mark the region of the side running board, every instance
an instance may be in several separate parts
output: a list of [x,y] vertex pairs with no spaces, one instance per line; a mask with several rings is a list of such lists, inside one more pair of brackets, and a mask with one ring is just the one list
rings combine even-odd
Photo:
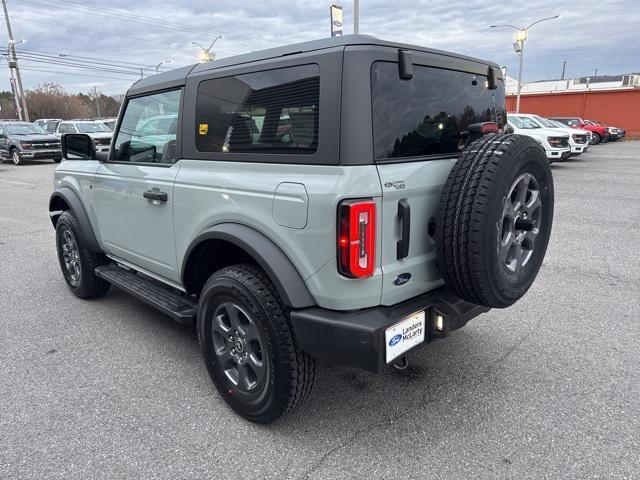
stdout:
[[193,324],[196,318],[196,304],[191,298],[184,296],[146,277],[124,269],[114,264],[98,266],[95,270],[96,275],[168,315],[180,323],[187,324]]

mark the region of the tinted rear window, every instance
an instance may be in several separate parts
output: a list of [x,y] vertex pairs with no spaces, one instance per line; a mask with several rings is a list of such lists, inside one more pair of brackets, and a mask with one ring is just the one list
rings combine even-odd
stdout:
[[197,99],[196,140],[197,149],[202,152],[239,153],[284,153],[309,154],[317,151],[318,139],[319,97],[320,79],[318,65],[303,65],[203,81],[199,86]]
[[463,72],[414,65],[414,77],[410,80],[400,80],[398,72],[398,64],[390,62],[375,62],[371,70],[374,147],[375,159],[380,159],[452,154],[458,154],[464,146],[467,127],[471,124],[489,121],[498,123],[502,128],[506,120],[504,84],[498,80],[498,89],[490,90],[485,87],[486,77]]

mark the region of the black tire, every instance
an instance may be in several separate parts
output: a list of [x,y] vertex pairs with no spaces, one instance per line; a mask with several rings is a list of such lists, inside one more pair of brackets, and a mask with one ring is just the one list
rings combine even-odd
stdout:
[[23,164],[24,163],[17,148],[13,147],[10,150],[10,159],[15,166],[18,166]]
[[464,152],[451,171],[442,192],[436,224],[436,247],[441,274],[449,287],[458,297],[473,303],[494,308],[502,308],[511,305],[524,295],[534,281],[546,252],[552,225],[554,193],[552,174],[544,151],[536,141],[527,136],[502,134],[486,136],[472,143]]
[[[56,244],[59,261],[65,281],[70,290],[79,298],[93,298],[102,295],[110,289],[110,283],[96,276],[94,271],[97,266],[105,264],[107,260],[104,255],[92,251],[83,235],[77,220],[70,211],[65,211],[59,217],[56,224]],[[77,255],[66,247],[69,236],[75,242]],[[69,266],[70,259],[75,263],[74,267]],[[77,279],[74,273],[78,272]]]
[[[303,402],[312,391],[316,362],[298,347],[293,330],[288,320],[288,313],[272,283],[263,271],[251,265],[234,265],[220,270],[211,275],[202,290],[199,302],[197,331],[207,369],[219,393],[232,409],[247,420],[259,423],[270,422],[289,412]],[[231,315],[225,315],[230,305],[240,311],[235,322],[242,323],[235,341],[244,338],[245,347],[240,350],[236,344],[220,332],[233,334],[236,329],[221,330],[219,326],[232,327]],[[250,373],[257,362],[246,365],[254,355],[262,365],[261,373],[253,373],[250,380],[256,383],[250,388],[240,372],[244,370]],[[248,357],[237,361],[241,351]]]
[[53,159],[54,163],[60,163],[62,159],[63,158],[55,158]]
[[592,132],[592,134],[591,139],[589,143],[591,145],[596,145],[600,143],[602,139],[601,138],[600,134],[599,134],[596,132]]

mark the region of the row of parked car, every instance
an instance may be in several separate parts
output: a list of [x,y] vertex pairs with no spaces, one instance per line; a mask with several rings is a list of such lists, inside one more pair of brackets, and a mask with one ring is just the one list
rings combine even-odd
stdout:
[[77,119],[66,121],[59,119],[41,119],[31,123],[16,121],[6,121],[0,122],[0,160],[10,160],[16,165],[20,165],[24,160],[41,159],[53,159],[56,163],[62,160],[61,136],[66,133],[86,133],[93,139],[97,152],[108,152],[115,126],[116,119],[103,119],[99,120],[85,119]]
[[601,122],[590,120],[585,120],[579,117],[553,117],[547,118],[534,114],[510,114],[506,115],[509,129],[516,133],[532,137],[542,145],[545,150],[549,162],[561,161],[571,156],[576,156],[586,152],[589,146],[609,141],[614,141],[625,136],[625,131],[619,128],[606,125]]
[[[97,153],[108,153],[117,119],[96,119],[78,119],[65,121],[60,119],[40,119],[32,123],[13,121],[0,122],[0,160],[11,160],[15,165],[19,165],[26,159],[52,159],[56,162],[60,162],[62,158],[60,137],[65,133],[81,133],[89,135],[93,139]],[[507,129],[515,133],[532,137],[539,142],[544,149],[550,162],[561,161],[571,156],[579,155],[587,151],[588,147],[602,142],[613,141],[625,136],[625,130],[606,125],[601,122],[574,117],[551,117],[547,118],[534,114],[511,114],[507,114]],[[153,136],[156,123],[169,121],[175,123],[176,115],[161,115],[148,119],[147,134]]]

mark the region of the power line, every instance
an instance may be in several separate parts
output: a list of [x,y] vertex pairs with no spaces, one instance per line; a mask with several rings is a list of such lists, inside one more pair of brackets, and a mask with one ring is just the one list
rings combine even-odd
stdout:
[[35,20],[32,18],[16,16],[14,14],[13,18],[17,18],[19,19],[28,21],[30,23],[37,23],[54,26],[59,28],[63,28],[76,31],[84,31],[108,36],[124,38],[137,41],[155,44],[157,44],[157,41],[124,35],[94,30],[79,27],[60,24],[59,23],[47,22],[39,20]]
[[[54,70],[32,67],[26,66],[28,67],[22,67],[22,70],[50,73],[60,73],[60,70]],[[64,74],[67,75],[76,76],[89,77],[95,79],[96,77],[95,75],[78,73],[74,72],[65,71]],[[124,81],[131,82],[132,80],[128,78],[124,78],[107,76],[100,75],[100,79],[109,79],[120,80]]]
[[[190,26],[183,23],[166,21],[166,19],[156,17],[144,16],[128,13],[121,10],[105,8],[100,6],[81,4],[67,0],[48,0],[59,4],[63,4],[71,6],[66,9],[81,9],[81,11],[94,10],[93,15],[108,17],[126,18],[132,21],[136,22],[156,25],[163,28],[170,28],[185,31],[190,33],[197,32],[201,32],[208,35],[221,33],[228,38],[233,38],[255,43],[282,44],[282,42],[265,40],[261,38],[234,33],[222,32],[215,32]],[[31,3],[37,3],[33,0],[22,0]]]
[[77,56],[75,55],[50,52],[44,52],[26,49],[21,49],[17,52],[23,56],[27,55],[31,57],[39,57],[47,59],[61,60],[67,62],[73,62],[86,63],[86,60],[91,60],[91,63],[95,64],[121,68],[134,69],[139,73],[140,69],[155,73],[156,69],[148,64],[139,64],[131,62],[123,62],[115,60],[110,60],[102,58]]
[[[140,69],[133,69],[129,71],[116,68],[111,68],[98,65],[93,65],[85,63],[81,63],[66,61],[63,59],[58,60],[58,59],[43,58],[36,56],[32,56],[28,54],[22,54],[20,58],[21,58],[23,62],[42,63],[54,65],[67,66],[90,70],[121,74],[138,76],[140,73]],[[6,53],[1,55],[6,56]]]

